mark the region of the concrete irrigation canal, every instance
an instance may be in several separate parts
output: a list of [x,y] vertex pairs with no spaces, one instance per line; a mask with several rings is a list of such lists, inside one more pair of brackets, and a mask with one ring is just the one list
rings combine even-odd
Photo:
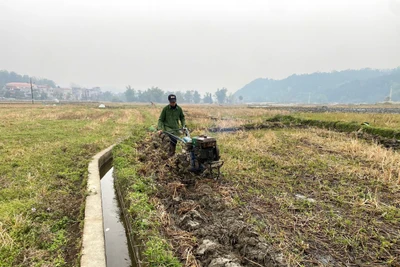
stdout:
[[128,244],[129,244],[124,224],[124,218],[120,208],[116,191],[115,191],[113,174],[112,161],[109,161],[109,163],[103,166],[101,170],[101,174],[105,174],[101,178],[102,198],[104,231],[105,237],[105,249],[107,266],[117,266],[121,267],[138,266],[132,262],[132,254]]
[[141,267],[139,253],[135,247],[134,242],[134,235],[130,230],[128,219],[123,212],[124,207],[120,205],[119,198],[118,188],[115,188],[114,183],[112,160],[112,146],[94,156],[93,161],[89,164],[88,193],[86,201],[84,229],[81,264],[82,267],[89,267],[93,266],[98,267],[111,267],[115,266],[122,267]]

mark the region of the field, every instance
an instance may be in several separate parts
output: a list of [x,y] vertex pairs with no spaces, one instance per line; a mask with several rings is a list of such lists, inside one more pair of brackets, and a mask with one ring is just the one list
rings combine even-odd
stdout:
[[[144,260],[153,266],[400,266],[400,156],[396,150],[386,148],[369,139],[359,138],[357,134],[313,127],[276,127],[228,133],[209,133],[217,138],[224,164],[221,178],[217,181],[172,168],[175,159],[166,159],[162,140],[146,130],[155,123],[162,107],[132,106],[119,105],[104,109],[87,106],[0,106],[0,236],[0,266],[78,266],[87,169],[90,157],[111,144],[120,142],[114,150],[114,164],[117,182],[123,189],[123,195],[141,244]],[[237,127],[247,124],[260,124],[278,115],[291,115],[297,118],[361,123],[366,121],[377,127],[395,129],[400,125],[400,114],[294,113],[283,110],[249,109],[245,107],[183,106],[192,135],[201,134],[214,127]]]
[[92,107],[76,106],[60,106],[24,105],[10,106],[0,106],[0,266],[77,266],[79,255],[83,213],[87,167],[90,158],[96,153],[117,141],[130,135],[131,128],[136,124],[141,123],[145,120],[145,114],[136,109],[111,109],[103,110]]
[[[200,179],[186,172],[178,172],[169,166],[174,166],[173,158],[166,163],[162,148],[163,144],[158,138],[150,135],[143,143],[133,139],[116,147],[116,159],[117,179],[126,188],[125,197],[140,237],[143,241],[143,253],[150,266],[211,266],[399,266],[400,237],[400,158],[397,152],[348,132],[342,133],[314,127],[275,127],[268,129],[213,135],[218,138],[224,160],[223,177],[217,182],[211,179]],[[217,109],[213,110],[187,107],[189,117],[193,117],[191,127],[197,133],[203,133],[202,125],[230,127],[246,123],[259,123],[276,115],[276,111],[233,109]],[[358,125],[370,118],[371,114],[362,114],[347,120]],[[392,115],[380,123],[386,125],[391,121],[399,119],[399,115]],[[317,114],[322,118],[331,119],[334,115]],[[133,170],[128,166],[137,166]]]

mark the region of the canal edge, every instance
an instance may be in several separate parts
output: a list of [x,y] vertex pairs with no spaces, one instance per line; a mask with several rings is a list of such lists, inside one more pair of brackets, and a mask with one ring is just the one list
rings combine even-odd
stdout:
[[112,158],[112,150],[115,145],[112,145],[94,156],[88,167],[87,194],[85,204],[85,213],[83,233],[81,254],[80,267],[106,267],[105,240],[104,234],[103,217],[101,193],[100,174],[100,169],[102,165]]

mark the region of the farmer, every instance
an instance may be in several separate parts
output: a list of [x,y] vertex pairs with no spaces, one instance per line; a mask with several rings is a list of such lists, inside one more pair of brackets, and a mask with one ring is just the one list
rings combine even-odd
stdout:
[[[176,100],[176,95],[170,94],[168,97],[169,105],[165,106],[162,111],[159,118],[158,125],[158,132],[160,135],[163,131],[178,136],[180,135],[179,129],[185,127],[185,117],[183,111],[181,107],[177,105]],[[174,137],[170,137],[170,141],[169,156],[173,156],[175,153],[177,141]],[[181,127],[179,127],[179,120],[181,124]]]

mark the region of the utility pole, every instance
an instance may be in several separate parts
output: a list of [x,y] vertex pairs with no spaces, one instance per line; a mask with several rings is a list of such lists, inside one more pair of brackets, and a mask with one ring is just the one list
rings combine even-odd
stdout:
[[33,90],[32,79],[33,78],[30,78],[30,82],[31,92],[32,104],[34,104]]

